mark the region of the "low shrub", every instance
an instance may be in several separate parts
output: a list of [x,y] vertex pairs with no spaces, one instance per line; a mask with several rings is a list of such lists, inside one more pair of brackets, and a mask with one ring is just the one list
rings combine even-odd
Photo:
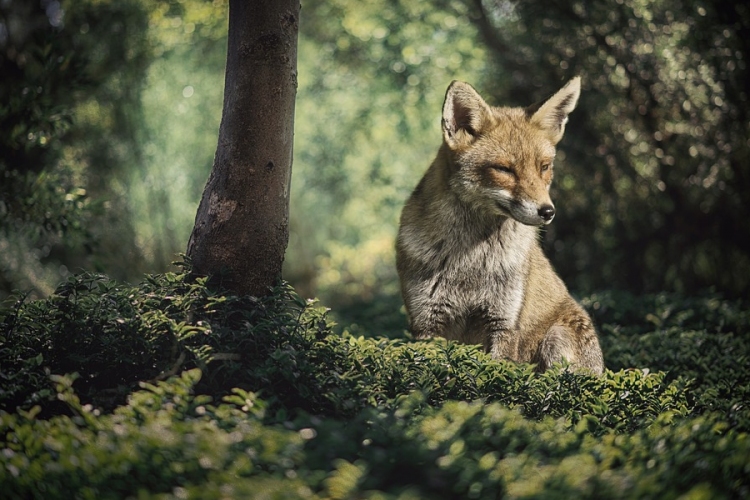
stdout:
[[595,295],[586,299],[585,304],[592,312],[601,330],[601,339],[608,367],[614,370],[630,367],[636,367],[665,372],[664,382],[680,379],[684,381],[687,398],[694,414],[717,410],[724,414],[729,425],[746,432],[750,431],[750,347],[748,340],[750,332],[750,308],[744,302],[723,300],[714,294],[689,298],[665,294],[637,297],[624,293],[607,292]]
[[570,372],[563,367],[539,375],[528,365],[493,361],[477,347],[437,340],[424,342],[333,334],[324,309],[297,297],[290,288],[281,285],[267,298],[237,297],[210,291],[201,280],[190,282],[187,274],[152,276],[137,287],[120,286],[102,276],[85,274],[71,278],[49,300],[15,304],[3,319],[4,330],[1,347],[3,377],[10,382],[0,395],[0,408],[8,410],[40,403],[46,415],[54,414],[56,404],[47,373],[79,373],[75,388],[83,402],[108,411],[122,403],[140,381],[155,381],[196,366],[205,372],[199,391],[219,398],[234,387],[257,392],[268,400],[281,421],[296,410],[328,416],[351,417],[367,406],[391,407],[398,398],[418,390],[426,395],[426,404],[435,406],[450,400],[476,400],[495,401],[522,408],[527,417],[566,416],[575,424],[586,415],[596,420],[600,430],[607,428],[630,430],[644,426],[665,410],[686,414],[688,410],[681,380],[664,383],[664,374],[629,370],[608,373],[604,378]]
[[204,281],[183,273],[150,276],[138,286],[123,285],[98,274],[72,276],[49,299],[31,302],[18,298],[0,313],[0,479],[12,498],[114,498],[157,495],[208,498],[258,496],[261,491],[269,498],[464,498],[556,496],[606,497],[747,496],[750,422],[746,334],[750,318],[743,306],[710,296],[688,299],[663,295],[636,298],[625,294],[599,294],[584,300],[598,323],[609,370],[601,377],[572,372],[562,365],[539,375],[530,365],[493,361],[477,347],[437,340],[415,342],[406,337],[355,336],[334,326],[324,307],[300,298],[283,283],[264,298],[240,297],[207,288]]
[[190,393],[201,374],[196,368],[133,393],[127,404],[106,415],[80,402],[72,390],[71,377],[55,377],[57,395],[69,405],[74,415],[40,419],[37,408],[12,414],[0,412],[0,434],[5,436],[0,454],[0,480],[7,498],[152,498],[324,498],[479,498],[514,497],[607,498],[742,497],[750,493],[750,439],[714,419],[699,416],[674,421],[671,414],[664,414],[647,429],[625,434],[611,432],[598,438],[590,433],[584,420],[572,430],[567,419],[527,420],[520,411],[498,403],[449,401],[437,407],[424,409],[425,397],[418,392],[402,398],[392,409],[368,407],[347,421],[299,414],[293,422],[268,423],[264,417],[265,403],[250,393],[237,389],[216,406],[207,397]]

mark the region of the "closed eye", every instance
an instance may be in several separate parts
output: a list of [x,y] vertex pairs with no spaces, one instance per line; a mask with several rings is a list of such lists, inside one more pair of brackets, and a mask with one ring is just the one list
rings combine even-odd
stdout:
[[541,172],[543,173],[547,171],[551,168],[551,164],[550,163],[546,163],[541,165]]
[[507,166],[500,164],[491,164],[490,167],[491,168],[496,171],[507,174],[514,175],[515,177],[515,171],[511,168]]

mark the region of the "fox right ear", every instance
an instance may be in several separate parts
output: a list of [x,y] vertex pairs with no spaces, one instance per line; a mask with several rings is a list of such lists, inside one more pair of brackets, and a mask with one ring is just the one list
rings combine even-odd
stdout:
[[531,121],[545,131],[553,144],[557,144],[562,138],[566,124],[568,120],[568,115],[572,112],[576,105],[580,94],[581,79],[577,76],[572,79],[556,93],[543,103],[531,106],[525,110]]
[[491,109],[473,87],[466,83],[457,81],[453,81],[448,88],[443,106],[442,127],[445,141],[452,150],[460,147],[469,145],[493,119]]

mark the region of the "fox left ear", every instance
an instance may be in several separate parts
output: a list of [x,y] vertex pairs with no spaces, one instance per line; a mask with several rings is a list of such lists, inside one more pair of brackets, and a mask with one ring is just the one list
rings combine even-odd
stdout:
[[565,125],[568,119],[568,115],[572,112],[576,105],[580,94],[580,77],[575,77],[551,97],[540,105],[534,105],[526,109],[531,123],[535,124],[545,131],[546,131],[552,143],[557,144],[563,136]]
[[470,145],[493,120],[491,109],[473,87],[466,83],[457,81],[453,81],[448,88],[443,106],[442,127],[445,141],[451,149],[456,149]]

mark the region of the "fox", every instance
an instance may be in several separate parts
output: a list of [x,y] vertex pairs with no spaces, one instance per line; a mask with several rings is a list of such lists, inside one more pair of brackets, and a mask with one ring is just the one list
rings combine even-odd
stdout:
[[597,333],[588,313],[575,301],[541,249],[539,228],[552,222],[556,212],[549,193],[553,175],[553,161],[570,113],[575,109],[580,95],[580,77],[574,77],[546,101],[527,107],[491,107],[470,84],[454,80],[447,89],[442,110],[442,143],[436,156],[403,207],[396,242],[396,265],[410,329],[417,340],[438,336],[463,343],[480,345],[495,359],[534,364],[537,371],[545,371],[555,363],[566,362],[575,370],[601,375],[605,367]]

